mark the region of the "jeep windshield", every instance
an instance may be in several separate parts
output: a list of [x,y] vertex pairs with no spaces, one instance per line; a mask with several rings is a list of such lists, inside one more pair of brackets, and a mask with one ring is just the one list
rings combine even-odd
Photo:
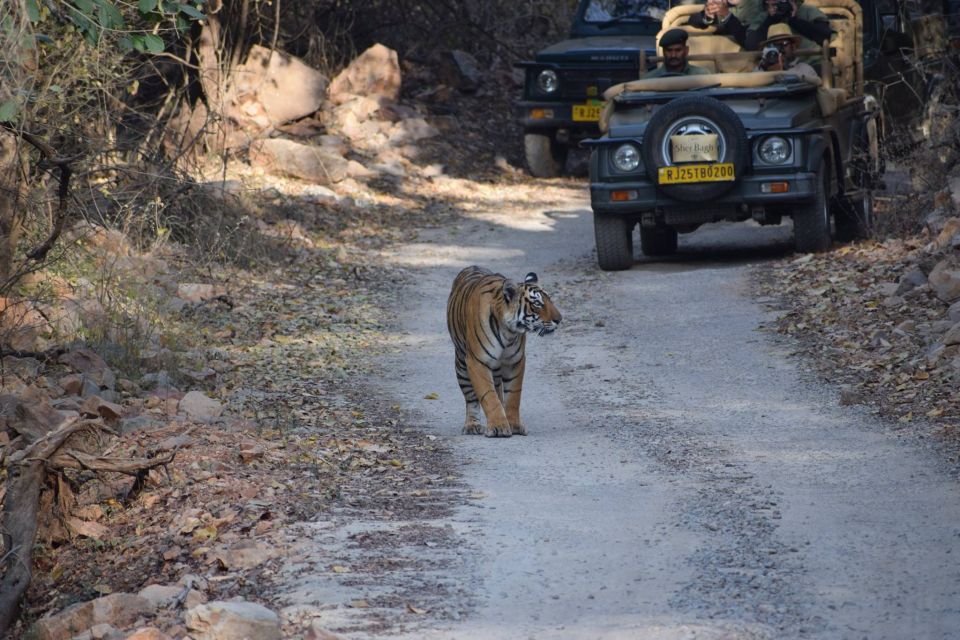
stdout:
[[628,22],[656,22],[658,26],[668,8],[668,0],[590,0],[584,10],[582,18],[584,22],[598,27],[611,26]]

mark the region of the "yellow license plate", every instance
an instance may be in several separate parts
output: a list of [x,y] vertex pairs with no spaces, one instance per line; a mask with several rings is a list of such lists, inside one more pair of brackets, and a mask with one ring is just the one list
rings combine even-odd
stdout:
[[706,182],[729,181],[735,180],[734,163],[713,163],[711,164],[694,164],[664,167],[658,168],[658,184],[676,184]]
[[572,119],[575,121],[584,121],[595,122],[599,120],[601,111],[601,105],[572,105]]

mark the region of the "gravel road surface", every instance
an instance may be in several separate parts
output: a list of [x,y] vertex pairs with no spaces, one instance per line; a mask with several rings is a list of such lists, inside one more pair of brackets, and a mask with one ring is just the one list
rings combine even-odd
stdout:
[[[681,239],[680,255],[665,261],[639,260],[629,272],[601,273],[595,266],[589,203],[574,196],[567,205],[546,212],[479,215],[456,228],[432,231],[388,256],[391,262],[415,275],[396,314],[397,348],[381,388],[452,452],[466,488],[452,518],[431,524],[453,532],[447,561],[432,564],[431,580],[451,588],[442,608],[424,613],[401,634],[406,638],[504,639],[728,638],[919,639],[960,638],[960,486],[923,443],[877,420],[868,408],[839,406],[837,390],[817,381],[777,338],[758,329],[773,311],[751,295],[750,274],[789,252],[790,229],[734,225],[706,228]],[[443,311],[450,284],[460,267],[479,264],[516,278],[535,270],[565,317],[555,336],[530,338],[522,410],[530,436],[499,439],[460,435],[464,403],[456,384]]]

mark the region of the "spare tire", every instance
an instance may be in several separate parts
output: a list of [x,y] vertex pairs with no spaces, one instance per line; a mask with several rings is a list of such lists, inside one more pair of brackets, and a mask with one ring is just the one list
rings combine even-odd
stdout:
[[722,101],[706,96],[687,96],[672,101],[660,107],[652,116],[645,130],[641,152],[648,176],[666,196],[689,202],[700,202],[721,196],[733,188],[737,180],[683,184],[659,185],[658,168],[673,165],[670,149],[670,136],[682,134],[717,134],[719,139],[719,162],[732,163],[737,179],[747,171],[749,159],[749,146],[745,129],[736,113]]

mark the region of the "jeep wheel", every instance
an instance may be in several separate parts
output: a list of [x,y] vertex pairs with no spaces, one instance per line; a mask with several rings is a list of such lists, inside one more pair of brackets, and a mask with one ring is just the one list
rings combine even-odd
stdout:
[[619,217],[594,214],[594,221],[595,235],[598,263],[601,269],[607,271],[625,270],[631,267],[633,262],[633,228],[636,223]]
[[836,239],[842,242],[865,239],[870,237],[872,233],[874,222],[873,195],[871,191],[867,190],[861,196],[854,198],[839,198],[836,204],[834,215]]
[[676,252],[678,244],[678,234],[676,230],[670,227],[649,227],[645,228],[641,226],[640,232],[641,244],[641,250],[645,255],[650,257],[671,255]]
[[568,148],[554,140],[552,133],[528,133],[524,135],[525,160],[528,170],[533,177],[548,178],[556,177],[562,174],[565,166]]
[[795,247],[796,251],[801,253],[820,252],[829,249],[832,243],[830,219],[829,194],[829,163],[824,159],[820,164],[815,182],[815,196],[813,202],[796,206],[793,216]]
[[[658,168],[673,165],[670,138],[675,135],[706,134],[717,134],[719,145],[719,157],[716,162],[732,163],[735,177],[743,176],[747,169],[749,150],[745,129],[738,115],[728,106],[717,99],[705,96],[686,96],[672,101],[658,108],[654,113],[645,129],[642,150],[642,158],[651,182],[658,183]],[[719,197],[733,188],[736,180],[666,185],[658,186],[659,190],[670,197],[687,202],[701,202]]]

